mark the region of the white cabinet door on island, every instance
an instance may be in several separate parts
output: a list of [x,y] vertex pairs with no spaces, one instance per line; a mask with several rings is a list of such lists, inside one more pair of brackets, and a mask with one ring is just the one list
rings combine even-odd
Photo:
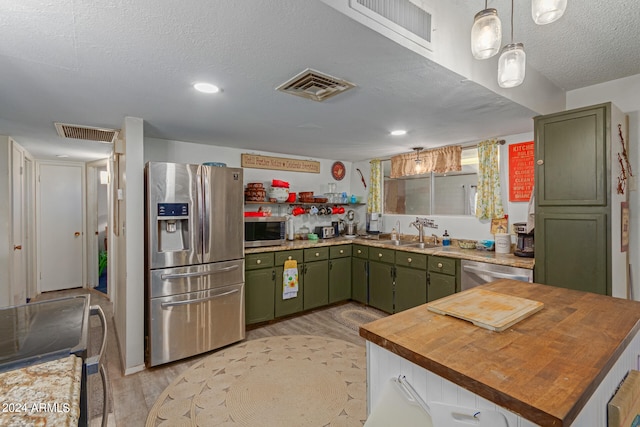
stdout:
[[378,402],[382,388],[390,378],[404,375],[424,401],[437,401],[470,408],[494,409],[504,413],[511,427],[548,426],[607,426],[607,404],[629,370],[636,369],[640,352],[640,303],[596,294],[509,280],[499,280],[481,287],[491,291],[525,298],[545,303],[542,310],[501,332],[490,331],[459,319],[434,313],[424,305],[369,323],[360,329],[360,335],[367,340],[368,407],[370,412]]

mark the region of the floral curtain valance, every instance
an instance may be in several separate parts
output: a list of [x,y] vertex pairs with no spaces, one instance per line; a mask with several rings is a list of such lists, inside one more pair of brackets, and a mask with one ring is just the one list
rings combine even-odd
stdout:
[[[390,178],[396,178],[433,172],[438,173],[444,173],[461,170],[461,158],[462,146],[448,146],[434,149],[398,155],[391,158],[391,167]],[[419,163],[415,162],[417,158],[421,161]]]

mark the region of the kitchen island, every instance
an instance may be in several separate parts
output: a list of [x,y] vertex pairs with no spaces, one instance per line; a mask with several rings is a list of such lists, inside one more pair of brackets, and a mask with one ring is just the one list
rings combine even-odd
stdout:
[[606,426],[606,406],[620,383],[630,369],[637,369],[640,352],[640,302],[537,284],[506,280],[500,280],[481,286],[487,290],[545,303],[543,309],[502,332],[495,332],[476,326],[469,322],[429,311],[425,304],[365,325],[360,330],[360,335],[367,340],[368,378],[368,398],[369,412],[378,403],[382,387],[391,378],[404,374],[425,401],[438,401],[473,408],[496,409],[505,414],[510,426]]

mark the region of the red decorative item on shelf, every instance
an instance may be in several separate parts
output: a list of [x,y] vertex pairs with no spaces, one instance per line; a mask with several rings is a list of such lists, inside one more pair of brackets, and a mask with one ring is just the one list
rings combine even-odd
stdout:
[[288,197],[287,200],[288,203],[292,203],[295,202],[296,198],[296,193],[294,192],[290,192]]
[[288,182],[283,181],[275,179],[273,179],[272,182],[272,187],[287,188],[291,187],[290,186]]

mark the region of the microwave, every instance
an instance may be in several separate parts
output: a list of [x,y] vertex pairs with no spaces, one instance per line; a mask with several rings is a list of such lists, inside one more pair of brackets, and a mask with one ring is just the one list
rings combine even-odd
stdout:
[[281,245],[285,243],[286,229],[286,217],[245,217],[244,220],[244,248],[267,246]]

